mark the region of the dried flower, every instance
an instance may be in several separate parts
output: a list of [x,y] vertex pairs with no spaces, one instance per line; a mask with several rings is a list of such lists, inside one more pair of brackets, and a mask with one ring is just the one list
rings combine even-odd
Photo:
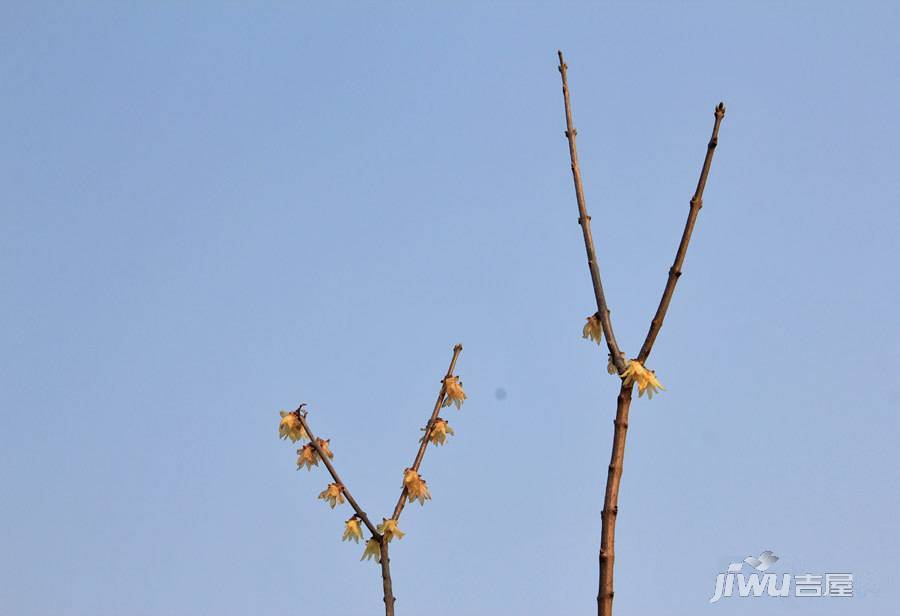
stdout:
[[336,507],[336,505],[343,504],[345,501],[343,493],[343,487],[336,483],[330,483],[324,491],[319,494],[318,498],[326,501],[332,509]]
[[462,385],[458,376],[451,376],[444,379],[445,391],[446,395],[442,406],[446,407],[455,404],[458,410],[467,397],[462,388]]
[[366,544],[364,552],[360,560],[368,560],[373,558],[377,563],[381,563],[381,557],[380,544],[378,540],[374,538],[370,538]]
[[431,496],[425,480],[421,478],[417,471],[410,469],[405,469],[403,483],[406,489],[409,503],[419,499],[420,505],[424,505],[425,500],[430,500]]
[[638,360],[630,360],[627,365],[625,370],[622,375],[625,386],[637,384],[639,391],[639,398],[646,391],[649,399],[652,399],[654,393],[665,389],[656,377],[655,372],[647,369]]
[[306,465],[308,471],[314,466],[318,466],[319,456],[311,443],[310,443],[297,450],[298,455],[297,464],[298,470]]
[[295,412],[280,411],[280,415],[282,419],[279,425],[279,435],[281,439],[289,439],[293,442],[300,440],[309,440],[309,437],[300,420]]
[[597,313],[596,313],[586,318],[586,323],[583,328],[583,338],[593,340],[599,345],[602,343],[602,328],[600,320],[598,317]]
[[396,520],[383,518],[383,523],[378,525],[377,528],[378,532],[385,537],[386,541],[390,542],[395,536],[399,541],[406,534],[398,529]]
[[359,519],[355,515],[345,522],[345,529],[342,537],[342,541],[353,540],[358,544],[359,540],[363,538],[362,531]]
[[422,442],[427,438],[433,445],[444,445],[448,435],[454,435],[455,433],[446,420],[439,417],[435,419],[435,421],[430,432],[423,436],[420,442]]

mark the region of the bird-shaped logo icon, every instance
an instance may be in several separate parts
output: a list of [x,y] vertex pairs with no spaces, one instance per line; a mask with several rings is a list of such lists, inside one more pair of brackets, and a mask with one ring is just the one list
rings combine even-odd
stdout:
[[749,556],[743,560],[745,563],[753,567],[760,572],[764,572],[772,565],[779,560],[779,557],[775,555],[772,551],[768,550],[761,553],[757,559],[757,557]]

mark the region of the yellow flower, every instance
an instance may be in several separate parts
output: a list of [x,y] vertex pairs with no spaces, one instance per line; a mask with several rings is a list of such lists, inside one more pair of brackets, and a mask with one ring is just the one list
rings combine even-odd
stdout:
[[637,384],[639,391],[639,398],[646,391],[649,399],[652,399],[654,393],[665,389],[657,379],[654,371],[646,369],[641,363],[636,360],[630,360],[627,364],[626,369],[622,375],[625,386]]
[[345,529],[342,537],[342,541],[353,540],[357,543],[363,538],[360,522],[355,515],[345,522]]
[[[320,457],[312,443],[309,443],[296,451],[299,455],[297,462],[298,470],[305,465],[309,471],[314,466],[318,466]],[[330,440],[316,438],[316,443],[324,454],[331,460],[334,456],[329,447]]]
[[326,455],[329,459],[335,458],[329,447],[330,439],[326,439],[316,438],[316,441],[325,456]]
[[281,439],[289,439],[293,442],[300,440],[309,440],[309,437],[296,414],[297,413],[282,411],[280,413],[282,419],[279,425],[279,435]]
[[425,500],[430,500],[431,496],[425,481],[419,475],[417,471],[410,469],[405,469],[403,484],[407,491],[409,503],[419,499],[420,505],[424,505]]
[[381,563],[381,554],[379,541],[374,538],[370,538],[367,542],[364,552],[360,560],[368,560],[373,558],[377,563]]
[[377,528],[378,532],[383,535],[389,543],[395,536],[399,541],[406,534],[398,529],[397,525],[397,521],[393,519],[387,519],[383,518],[383,523],[378,525]]
[[587,318],[583,330],[583,338],[593,340],[599,345],[602,343],[602,328],[600,320],[596,313]]
[[343,487],[335,483],[330,483],[324,491],[319,494],[318,498],[326,501],[330,506],[333,509],[336,505],[343,504],[345,501],[343,494]]
[[444,445],[448,435],[454,435],[455,433],[447,421],[442,418],[437,417],[431,431],[428,435],[422,437],[421,442],[427,438],[432,444],[439,445]]
[[446,395],[442,406],[446,407],[455,404],[458,410],[460,408],[462,403],[467,397],[463,390],[458,376],[452,376],[444,378],[445,390]]
[[306,465],[308,471],[314,466],[318,466],[319,460],[319,456],[311,443],[310,443],[297,450],[298,455],[297,464],[298,470]]

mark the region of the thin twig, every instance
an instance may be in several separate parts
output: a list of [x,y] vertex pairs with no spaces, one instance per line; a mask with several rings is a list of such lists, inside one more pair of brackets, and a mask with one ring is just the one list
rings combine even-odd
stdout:
[[[446,380],[452,376],[459,355],[462,349],[462,345],[458,344],[454,346],[451,361],[444,379],[441,380],[442,385],[437,398],[433,411],[425,429],[423,437],[418,450],[413,465],[409,468],[417,473],[424,458],[425,452],[429,443],[432,429],[443,405],[444,397],[446,393]],[[404,509],[408,492],[405,483],[400,496],[392,515],[392,519],[397,520]]]
[[344,483],[340,478],[329,458],[320,447],[306,420],[305,414],[302,409],[303,404],[296,412],[302,426],[311,440],[311,444],[331,475],[335,483],[340,486],[343,494],[358,516],[363,522],[374,537],[380,540],[381,535],[354,498]]
[[678,280],[682,273],[682,267],[695,223],[700,210],[703,205],[703,194],[708,177],[715,149],[717,145],[719,127],[725,114],[725,105],[720,102],[715,109],[715,121],[699,180],[694,194],[690,202],[690,208],[685,226],[672,267],[670,268],[666,284],[658,307],[645,340],[641,348],[637,358],[641,363],[645,362],[651,351],[657,336],[662,326]]
[[605,298],[590,225],[591,218],[587,213],[577,152],[576,141],[577,131],[574,126],[567,80],[567,65],[564,60],[562,52],[558,50],[559,62],[559,71],[561,75],[565,106],[567,130],[564,132],[568,140],[571,163],[571,167],[579,212],[579,217],[578,221],[582,228],[585,246],[597,307],[597,312],[607,344],[612,361],[620,375],[625,369],[625,362],[616,340],[610,317],[610,313]]

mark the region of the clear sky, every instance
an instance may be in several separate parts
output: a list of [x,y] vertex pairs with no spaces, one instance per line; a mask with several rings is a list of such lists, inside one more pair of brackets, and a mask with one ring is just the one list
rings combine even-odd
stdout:
[[[594,310],[568,162],[556,50],[566,51],[588,204],[619,343],[635,355],[663,288],[720,99],[729,106],[702,211],[671,311],[649,363],[668,390],[633,406],[618,520],[617,614],[875,614],[896,607],[898,535],[898,234],[900,219],[897,5],[808,3],[500,4],[451,8],[360,5],[329,9],[273,3],[4,3],[0,9],[0,211],[0,411],[0,614],[16,616],[378,614],[381,600],[379,569],[339,537],[350,508],[332,511],[315,497],[329,481],[324,470],[296,472],[294,447],[276,438],[278,411],[307,401],[313,428],[331,440],[335,464],[367,511],[380,520],[393,506],[455,342],[465,345],[457,368],[470,400],[446,414],[457,434],[446,447],[428,452],[422,471],[435,498],[424,507],[408,506],[399,526],[409,534],[392,548],[394,584],[401,616],[594,614],[601,507],[617,385],[605,372],[606,352],[580,338],[584,318]],[[856,598],[707,600],[727,564],[769,548],[781,557],[779,572],[854,572]]]

